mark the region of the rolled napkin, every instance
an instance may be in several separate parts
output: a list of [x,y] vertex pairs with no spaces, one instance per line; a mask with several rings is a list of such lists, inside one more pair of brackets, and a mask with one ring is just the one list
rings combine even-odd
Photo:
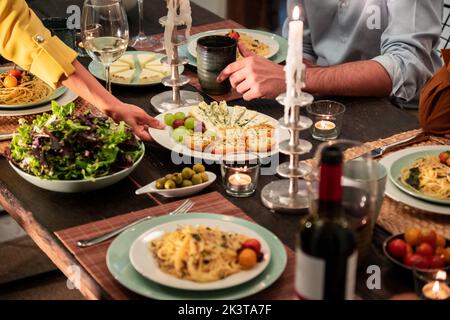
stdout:
[[443,49],[442,54],[445,64],[425,85],[420,95],[419,112],[419,118],[420,124],[426,134],[427,133],[437,135],[446,135],[450,134],[450,49]]

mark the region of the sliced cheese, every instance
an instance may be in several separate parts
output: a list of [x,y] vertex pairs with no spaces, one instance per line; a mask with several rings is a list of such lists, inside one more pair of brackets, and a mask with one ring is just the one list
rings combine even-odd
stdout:
[[139,75],[139,80],[140,82],[159,81],[161,78],[161,73],[146,69],[143,69]]
[[157,65],[151,65],[147,64],[145,67],[145,69],[146,69],[161,73],[162,75],[166,75],[170,73],[170,67],[159,64]]
[[121,82],[124,82],[129,83],[133,80],[135,72],[135,69],[131,69],[116,73],[112,75],[112,78]]
[[138,60],[141,67],[141,68],[145,68],[147,64],[155,60],[156,59],[156,55],[151,53],[147,53],[149,54],[138,54],[137,57]]
[[127,65],[116,65],[112,64],[110,68],[110,74],[113,75],[117,73],[124,72],[122,71],[130,70],[130,67]]
[[119,58],[116,63],[126,64],[130,66],[130,68],[135,68],[135,63],[134,56],[130,54],[126,54]]

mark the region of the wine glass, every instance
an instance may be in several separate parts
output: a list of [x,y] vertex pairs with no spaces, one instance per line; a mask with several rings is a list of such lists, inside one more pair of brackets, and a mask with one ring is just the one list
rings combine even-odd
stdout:
[[106,82],[106,87],[111,93],[111,85],[110,68],[111,64],[120,58],[127,49],[129,38],[129,30],[128,23],[125,11],[120,0],[85,0],[83,8],[81,28],[84,48],[92,59],[103,64],[105,68]]
[[156,39],[152,36],[149,36],[145,35],[145,33],[143,29],[143,24],[144,16],[143,18],[144,10],[144,0],[137,0],[138,5],[139,21],[138,19],[139,30],[138,35],[132,38],[131,42],[131,46],[136,49],[143,49],[147,48],[152,47],[157,43]]
[[313,214],[317,213],[318,197],[318,188],[320,176],[320,171],[321,155],[324,148],[328,146],[336,146],[344,152],[343,174],[342,181],[343,194],[342,203],[345,217],[349,226],[355,233],[357,241],[359,260],[361,264],[370,247],[376,216],[380,206],[384,194],[383,179],[383,169],[372,159],[369,148],[367,148],[361,143],[349,140],[334,140],[320,145],[314,157],[312,165],[313,169],[308,179],[308,184],[310,196],[310,212]]

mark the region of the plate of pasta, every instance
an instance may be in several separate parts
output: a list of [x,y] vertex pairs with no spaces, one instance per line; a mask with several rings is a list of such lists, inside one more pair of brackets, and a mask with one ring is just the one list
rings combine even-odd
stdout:
[[389,172],[390,179],[395,186],[404,192],[414,197],[427,201],[450,206],[450,147],[442,147],[434,151],[425,150],[409,152],[395,161],[391,166]]
[[[141,223],[134,227],[127,230],[121,234],[113,241],[108,249],[106,260],[108,269],[116,280],[126,288],[142,296],[155,299],[170,300],[191,300],[195,299],[216,300],[224,300],[239,299],[253,295],[271,286],[283,273],[287,264],[287,255],[285,247],[278,237],[267,229],[253,222],[228,215],[201,213],[191,213],[183,215],[166,215],[154,218]],[[219,290],[184,290],[162,285],[145,277],[135,269],[130,260],[130,249],[135,241],[150,230],[167,223],[176,223],[176,225],[196,225],[191,223],[192,219],[207,219],[210,224],[223,222],[241,226],[246,229],[244,235],[253,236],[246,230],[251,230],[267,243],[270,250],[270,259],[266,268],[256,277],[239,285]],[[145,256],[149,256],[148,246],[144,246]],[[159,236],[163,235],[164,231]]]
[[134,268],[145,277],[153,281],[169,287],[186,290],[217,290],[236,286],[251,280],[263,272],[270,262],[270,250],[267,242],[255,232],[243,226],[230,222],[213,220],[204,218],[185,221],[175,221],[159,225],[142,234],[139,238],[135,240],[130,249],[130,260]]
[[48,85],[43,81],[28,72],[10,67],[0,68],[0,108],[5,110],[30,108],[47,103],[58,98],[68,90],[64,87],[60,87],[55,90]]

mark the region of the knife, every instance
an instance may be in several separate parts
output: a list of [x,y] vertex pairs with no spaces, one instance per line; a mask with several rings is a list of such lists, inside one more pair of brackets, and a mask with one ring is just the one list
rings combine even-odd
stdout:
[[396,148],[403,146],[406,146],[412,144],[421,142],[425,141],[429,139],[429,137],[425,135],[424,136],[422,131],[418,133],[413,135],[402,139],[393,143],[388,144],[378,148],[376,148],[370,151],[373,158],[377,158],[381,157],[387,150],[397,147]]

